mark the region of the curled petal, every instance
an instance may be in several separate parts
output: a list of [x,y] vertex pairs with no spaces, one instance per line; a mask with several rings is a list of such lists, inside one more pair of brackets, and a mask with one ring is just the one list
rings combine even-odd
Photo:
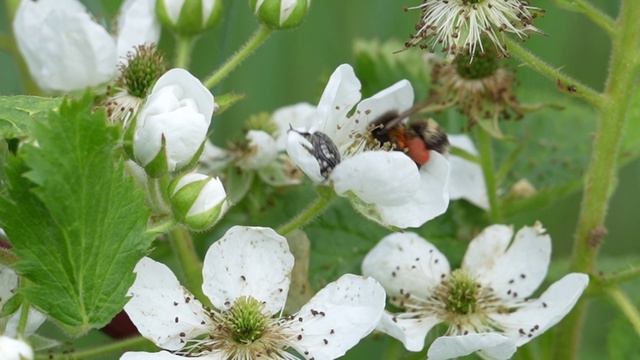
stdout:
[[423,299],[428,298],[433,288],[439,284],[443,276],[449,275],[450,270],[449,263],[444,255],[433,245],[415,233],[405,232],[407,233],[393,233],[382,239],[366,256],[362,265],[362,271],[364,275],[373,277],[381,283],[394,303],[399,304],[405,296],[413,295]]
[[214,306],[220,309],[229,309],[234,303],[236,299],[243,297],[251,297],[263,303],[268,314],[276,314],[283,309],[289,289],[291,272],[294,262],[293,256],[289,250],[287,240],[269,228],[235,226],[226,232],[224,236],[210,247],[205,257],[203,271],[204,280],[203,285],[203,291],[211,300]]
[[425,339],[429,331],[436,325],[443,321],[436,317],[421,317],[415,314],[408,313],[392,314],[385,312],[382,317],[377,327],[378,330],[387,334],[401,341],[407,350],[415,352],[421,351],[424,347]]
[[131,298],[124,308],[141,335],[152,341],[161,348],[169,350],[177,350],[182,348],[185,341],[207,333],[212,325],[208,315],[199,301],[185,289],[181,286],[176,277],[167,266],[145,257],[136,266],[134,270],[137,276],[135,282],[127,293]]
[[320,165],[317,158],[312,154],[311,150],[313,147],[311,143],[302,135],[296,131],[289,131],[287,139],[287,153],[293,162],[315,183],[322,183],[325,179],[322,173]]
[[294,316],[289,329],[291,333],[291,346],[308,359],[335,359],[342,356],[362,339],[374,330],[384,310],[385,294],[383,289],[378,282],[370,278],[347,274],[327,286],[320,291]]
[[75,0],[41,0],[39,1],[21,1],[14,20],[13,27],[17,44],[27,64],[32,76],[40,88],[47,91],[74,91],[105,83],[115,75],[117,61],[116,44],[112,37],[102,26],[95,22],[82,4]]
[[570,273],[550,286],[538,299],[529,301],[515,312],[508,314],[493,314],[492,319],[501,326],[505,334],[513,339],[520,347],[543,333],[548,329],[556,324],[570,312],[588,285],[589,279],[587,275],[579,273]]
[[430,151],[430,158],[429,162],[421,167],[420,172],[420,184],[417,192],[412,195],[410,200],[402,204],[393,206],[380,206],[378,209],[380,220],[384,225],[392,225],[400,228],[419,227],[428,221],[444,213],[448,207],[449,201],[448,185],[449,179],[449,164],[447,159],[440,154],[434,151]]
[[363,202],[376,206],[391,206],[400,205],[407,201],[417,192],[420,184],[420,175],[414,162],[402,152],[392,151],[366,151],[344,160],[333,170],[331,177],[336,193],[343,196],[351,193]]

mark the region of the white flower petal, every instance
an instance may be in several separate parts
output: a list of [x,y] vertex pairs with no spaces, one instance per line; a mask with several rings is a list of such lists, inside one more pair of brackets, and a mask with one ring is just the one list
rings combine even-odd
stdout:
[[17,289],[19,280],[17,275],[11,268],[0,265],[0,310],[4,305],[15,293]]
[[551,241],[550,237],[540,223],[536,223],[533,227],[524,227],[517,232],[514,240],[507,251],[501,257],[499,253],[491,271],[483,273],[478,280],[488,286],[493,288],[497,296],[505,300],[520,300],[528,297],[540,286],[546,275],[550,261],[551,251]]
[[[120,360],[175,360],[194,359],[194,357],[186,357],[175,355],[165,351],[153,353],[143,352],[127,352],[120,357]],[[227,358],[221,354],[209,354],[202,356],[198,356],[197,359],[204,360],[224,360]]]
[[497,333],[484,333],[478,334],[474,333],[460,336],[443,336],[436,339],[432,344],[428,351],[428,360],[442,360],[455,358],[468,355],[481,350],[483,354],[492,359],[508,359],[512,357],[516,350],[516,346],[509,338]]
[[402,152],[394,151],[366,151],[344,160],[336,166],[330,177],[337,195],[346,195],[352,193],[367,204],[377,205],[400,205],[407,201],[417,192],[420,184],[420,175],[416,164]]
[[400,299],[392,302],[398,304],[405,295],[411,294],[423,299],[428,298],[431,292],[441,281],[442,277],[448,275],[450,271],[450,266],[445,256],[433,245],[415,233],[405,232],[407,233],[393,233],[383,238],[366,256],[362,265],[362,273],[367,276],[371,276],[381,283],[390,297]]
[[415,227],[419,227],[428,221],[444,213],[448,207],[449,201],[448,185],[449,179],[449,164],[447,159],[440,154],[434,151],[430,151],[430,158],[429,162],[421,167],[420,172],[420,184],[417,192],[410,197],[410,201],[404,203],[396,206],[378,206],[378,212],[382,223],[386,225],[392,225],[400,228]]
[[156,0],[126,0],[121,7],[118,19],[118,28],[117,47],[120,60],[126,59],[126,55],[130,52],[137,46],[147,44],[153,44],[157,43],[160,37],[160,25],[156,17],[155,4]]
[[349,139],[344,136],[337,136],[343,126],[350,120],[347,115],[356,105],[361,98],[361,85],[352,67],[346,63],[338,67],[331,76],[324,91],[317,108],[318,121],[317,128],[311,128],[310,130],[317,131],[321,131],[334,140],[336,146],[342,150],[344,146],[343,142]]
[[348,274],[329,284],[315,295],[294,317],[290,329],[293,333],[291,346],[308,359],[325,360],[338,358],[342,356],[362,339],[374,330],[383,312],[385,301],[385,292],[378,282],[373,279]]
[[255,130],[251,130],[247,132],[246,137],[248,141],[249,151],[240,160],[239,165],[243,168],[253,170],[266,167],[276,159],[278,151],[275,139],[269,134],[267,132]]
[[211,141],[207,140],[204,146],[203,152],[199,161],[200,168],[204,173],[211,174],[218,172],[225,168],[229,163],[231,159],[229,153],[225,150],[213,144]]
[[423,350],[426,336],[431,329],[443,321],[435,317],[417,317],[413,314],[408,313],[392,314],[385,312],[382,317],[376,329],[393,337],[402,342],[405,348],[409,351],[417,352]]
[[167,159],[170,171],[181,168],[191,162],[193,158],[204,142],[214,109],[214,97],[199,80],[185,70],[176,68],[168,71],[157,81],[137,120],[134,138],[134,154],[137,160],[144,166],[151,162],[157,155],[161,148],[163,136],[166,142]]
[[291,128],[301,131],[308,131],[311,127],[315,118],[316,111],[316,107],[308,103],[299,103],[290,106],[279,108],[272,114],[272,118],[278,129],[276,142],[279,150],[285,150],[287,141],[287,131]]
[[141,335],[152,341],[161,348],[169,350],[177,350],[183,347],[185,341],[207,333],[211,325],[210,319],[200,302],[191,294],[181,286],[176,277],[167,266],[146,257],[139,261],[134,271],[137,275],[135,282],[127,293],[131,298],[124,308]]
[[30,72],[40,88],[47,91],[74,91],[101,84],[111,79],[115,74],[117,61],[116,44],[110,34],[101,26],[92,20],[91,16],[80,2],[75,0],[40,0],[38,1],[21,1],[14,20],[13,27],[18,47],[28,65]]
[[32,360],[34,356],[33,351],[29,345],[22,341],[18,340],[5,336],[0,336],[0,355],[2,355],[1,360]]
[[[30,307],[26,325],[24,331],[24,336],[28,338],[30,336],[35,333],[46,320],[47,319],[46,315],[32,307]],[[17,337],[18,332],[17,330],[19,325],[20,319],[22,312],[22,306],[20,306],[18,310],[11,316],[7,322],[5,329],[4,335],[13,337]]]
[[497,261],[504,255],[513,236],[513,227],[505,225],[492,225],[486,228],[469,243],[468,247],[463,260],[462,268],[466,270],[472,275],[477,278],[482,277],[493,269]]
[[287,153],[293,162],[315,183],[320,183],[325,180],[322,175],[320,165],[318,161],[309,150],[313,148],[310,142],[299,133],[296,131],[289,131],[287,139]]
[[290,283],[290,275],[294,262],[293,256],[289,250],[287,240],[270,228],[235,226],[226,232],[224,236],[210,247],[205,257],[203,271],[204,278],[203,291],[211,300],[214,306],[220,309],[229,309],[239,297],[251,297],[264,303],[266,312],[270,314],[276,314],[284,307]]
[[[483,172],[479,164],[473,162],[451,154],[449,158],[451,169],[451,176],[449,189],[451,200],[464,199],[481,208],[487,210],[489,209],[489,204]],[[464,150],[473,155],[477,155],[478,153],[473,143],[467,135],[449,135],[448,138],[451,145]]]
[[504,333],[515,340],[519,347],[537,337],[556,324],[569,313],[576,303],[589,283],[589,279],[587,275],[579,273],[571,273],[561,279],[553,284],[544,292],[540,298],[528,301],[523,307],[512,313],[508,314],[495,314],[490,317],[504,329]]
[[331,137],[337,145],[341,153],[344,154],[352,144],[355,139],[362,138],[367,132],[369,126],[383,115],[390,114],[398,114],[411,108],[414,100],[414,91],[409,80],[402,80],[381,91],[369,98],[362,100],[357,106],[355,113],[349,117],[345,117],[338,121],[338,125],[339,129]]

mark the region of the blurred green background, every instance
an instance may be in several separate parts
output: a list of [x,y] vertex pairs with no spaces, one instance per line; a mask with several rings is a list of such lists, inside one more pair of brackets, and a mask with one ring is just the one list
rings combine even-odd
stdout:
[[[239,136],[242,123],[252,113],[271,110],[300,101],[316,102],[330,73],[340,63],[353,63],[353,42],[358,39],[404,39],[412,32],[418,12],[403,12],[404,5],[414,5],[418,0],[315,0],[306,21],[300,28],[275,34],[264,47],[249,59],[214,91],[216,95],[232,91],[246,94],[246,100],[214,120],[212,139],[223,146],[230,138]],[[579,15],[558,8],[553,1],[543,0],[532,3],[547,10],[546,16],[535,22],[547,35],[531,37],[526,46],[547,61],[597,89],[602,89],[606,75],[610,44],[607,35]],[[609,233],[603,247],[601,264],[604,270],[622,266],[630,260],[640,258],[640,223],[636,212],[640,201],[640,161],[633,161],[622,169],[617,191],[613,198],[607,222]],[[191,70],[203,78],[244,42],[257,26],[257,22],[249,10],[247,1],[226,0],[226,15],[222,24],[202,36],[195,47]],[[554,256],[562,265],[570,251],[580,198],[580,194],[574,194],[546,209],[526,212],[509,219],[518,226],[542,220],[554,240]],[[607,349],[607,333],[626,328],[614,308],[604,300],[597,299],[591,307],[580,359],[605,359],[612,354]],[[559,96],[554,84],[513,61],[512,66],[518,73],[520,94],[535,94],[534,98],[552,98]],[[0,52],[0,95],[18,94],[22,92],[17,66],[8,54]],[[387,358],[400,358],[397,346],[388,347],[392,340],[378,341],[374,340],[348,354],[347,359],[370,359]],[[85,0],[98,19],[109,19],[117,12],[120,0]],[[613,16],[617,14],[619,0],[595,0],[591,2]],[[550,131],[538,135],[550,142],[562,144],[566,139]],[[6,32],[10,29],[4,8],[0,8],[0,31]],[[169,33],[164,32],[161,47],[170,53],[173,41]],[[573,118],[564,116],[556,120],[565,122],[558,125],[571,131]],[[638,304],[639,293],[637,284],[628,286]],[[537,153],[526,153],[522,161],[535,160]],[[627,354],[628,358],[640,358],[638,354]],[[555,116],[553,112],[544,112],[545,116]],[[581,139],[586,146],[591,139]],[[527,97],[521,96],[521,102],[527,102]],[[556,271],[564,272],[561,264]],[[576,147],[576,152],[585,150]]]

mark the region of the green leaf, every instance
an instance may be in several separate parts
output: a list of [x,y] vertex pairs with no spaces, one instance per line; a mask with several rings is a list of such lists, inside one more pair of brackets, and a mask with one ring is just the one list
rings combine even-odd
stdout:
[[23,137],[29,133],[29,128],[33,122],[43,121],[46,117],[48,112],[55,109],[60,105],[61,98],[51,98],[31,96],[0,96],[0,137],[5,139]]
[[88,96],[79,102],[65,101],[58,112],[50,112],[46,121],[36,123],[33,128],[38,146],[23,146],[20,157],[12,159],[8,171],[9,193],[0,200],[0,220],[21,260],[17,263],[16,270],[29,280],[28,285],[20,289],[22,295],[34,305],[55,319],[74,335],[81,335],[90,329],[104,326],[126,303],[125,293],[134,280],[133,268],[139,259],[146,253],[152,239],[145,231],[149,213],[144,204],[144,197],[131,178],[126,176],[122,159],[114,155],[118,140],[118,130],[108,126],[104,112],[92,112],[92,99]]

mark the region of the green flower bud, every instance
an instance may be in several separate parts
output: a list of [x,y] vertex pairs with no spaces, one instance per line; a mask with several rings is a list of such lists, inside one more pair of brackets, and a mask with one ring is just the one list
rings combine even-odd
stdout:
[[250,0],[250,5],[252,10],[263,24],[274,30],[292,28],[301,24],[307,13],[312,0]]
[[170,202],[175,219],[193,230],[205,230],[209,228],[222,218],[228,207],[227,195],[222,183],[219,179],[196,173],[189,173],[174,180],[169,189]]
[[221,18],[223,5],[221,0],[157,0],[156,4],[156,8],[158,16],[162,25],[183,36],[194,36],[216,25]]

